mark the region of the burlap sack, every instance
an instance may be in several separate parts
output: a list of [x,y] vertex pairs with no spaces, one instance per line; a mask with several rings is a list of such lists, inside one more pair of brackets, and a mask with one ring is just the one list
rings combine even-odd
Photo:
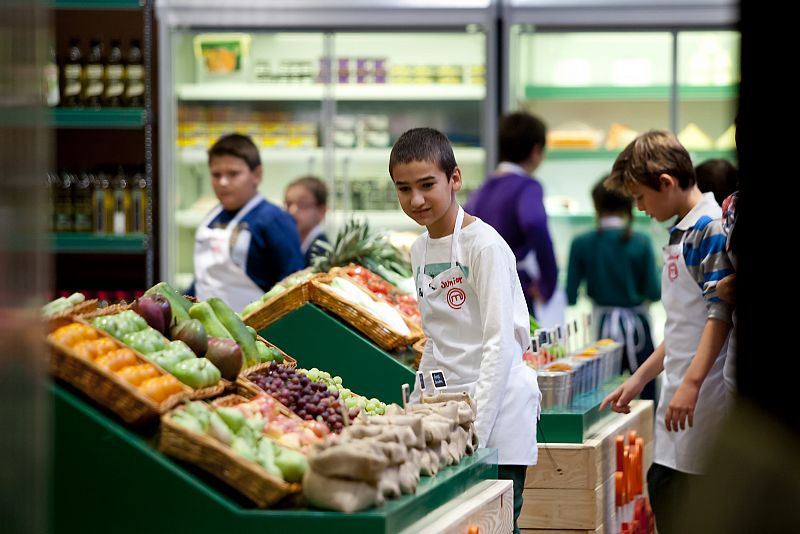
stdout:
[[376,484],[330,477],[326,477],[312,469],[308,469],[304,476],[302,484],[304,497],[315,507],[349,513],[359,511],[373,506],[382,504],[383,498],[379,492]]
[[393,499],[398,497],[401,495],[401,491],[399,481],[399,466],[387,468],[382,474],[378,484],[378,491],[385,499]]
[[436,416],[428,416],[423,419],[423,429],[426,445],[429,447],[435,447],[444,440],[448,439],[452,431],[454,424],[441,419]]
[[389,463],[385,455],[369,443],[365,441],[350,441],[350,442],[333,445],[314,454],[309,455],[309,465],[311,469],[322,475],[329,477],[335,477],[377,483],[382,473]]
[[431,395],[425,394],[422,396],[421,403],[426,404],[445,403],[449,401],[465,402],[472,410],[475,415],[477,412],[477,406],[475,400],[466,392],[460,392],[456,393],[440,393]]
[[438,473],[440,466],[439,453],[431,449],[425,449],[421,451],[420,462],[420,475],[433,476]]
[[371,441],[374,441],[374,446],[376,450],[380,450],[387,460],[389,466],[396,466],[405,463],[409,458],[409,450],[406,445],[392,441],[377,441],[377,438],[371,438]]
[[400,490],[405,494],[415,493],[420,477],[420,466],[412,461],[408,461],[399,467],[399,480]]

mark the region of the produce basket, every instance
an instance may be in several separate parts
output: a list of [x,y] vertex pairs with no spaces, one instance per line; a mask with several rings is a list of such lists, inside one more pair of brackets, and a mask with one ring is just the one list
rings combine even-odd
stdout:
[[[327,273],[333,276],[341,276],[351,281],[363,289],[374,294],[378,298],[386,302],[396,309],[399,313],[419,326],[421,321],[417,304],[414,300],[415,309],[410,313],[403,309],[404,303],[404,299],[414,299],[405,295],[397,288],[390,283],[360,264],[355,263],[351,263],[343,267],[334,267]],[[365,272],[367,276],[375,280],[375,282],[366,283],[363,279],[357,276],[352,276],[348,273],[355,269],[361,269]],[[409,310],[406,303],[406,310]]]
[[313,278],[302,282],[276,295],[251,312],[242,317],[243,322],[258,331],[273,323],[289,313],[301,307],[309,301],[310,297],[310,283]]
[[[233,407],[243,403],[249,402],[251,399],[245,396],[234,394],[230,394],[212,401],[212,405],[216,407]],[[259,394],[272,398],[275,402],[279,413],[285,416],[298,421],[304,421],[287,407],[259,388],[258,390]]]
[[414,368],[419,370],[419,368],[424,350],[427,341],[427,337],[423,337],[415,342],[412,347],[414,351],[415,355]]
[[[162,415],[159,449],[164,453],[175,458],[197,465],[243,494],[261,508],[267,508],[288,495],[300,493],[301,488],[300,484],[286,482],[270,474],[261,466],[242,457],[212,437],[194,432],[173,421],[170,413]],[[181,406],[178,410],[186,409]]]
[[[191,395],[192,391],[189,387],[182,384],[181,391],[170,396],[159,403],[150,398],[137,388],[114,373],[103,368],[83,357],[70,347],[55,340],[51,335],[46,339],[52,350],[49,365],[49,371],[52,375],[69,383],[77,388],[100,404],[116,413],[128,424],[141,424],[167,411]],[[133,352],[139,364],[149,363],[163,374],[169,374],[155,364],[147,360],[143,355],[107,334],[96,329],[84,321],[80,319],[74,321],[88,326],[111,340],[119,348],[126,348]]]
[[[269,368],[272,362],[265,362],[247,368],[247,369],[242,370],[237,378],[236,383],[239,394],[248,399],[260,394],[265,394],[267,393],[248,378],[259,371]],[[296,361],[295,364],[288,367],[296,367]],[[290,411],[287,406],[286,409]]]
[[90,321],[97,317],[117,314],[130,309],[130,304],[114,304],[100,308],[95,307],[94,309],[78,315],[76,315],[85,321]]
[[50,332],[73,321],[74,318],[81,315],[93,312],[98,309],[97,308],[98,299],[89,299],[91,300],[86,300],[68,309],[61,312],[45,318],[48,322],[48,332]]
[[362,305],[345,300],[328,286],[335,276],[328,274],[323,274],[311,281],[311,301],[320,306],[336,314],[368,337],[384,350],[390,350],[404,346],[411,345],[424,335],[421,329],[404,315],[400,314],[412,334],[406,336],[397,332],[386,323],[375,316]]

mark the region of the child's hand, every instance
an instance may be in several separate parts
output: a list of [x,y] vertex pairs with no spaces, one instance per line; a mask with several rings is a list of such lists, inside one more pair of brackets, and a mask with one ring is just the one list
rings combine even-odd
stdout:
[[604,399],[599,407],[599,411],[602,411],[606,405],[610,405],[613,411],[626,414],[630,413],[630,408],[629,403],[642,391],[643,386],[635,375],[634,375],[617,388]]
[[666,411],[665,420],[666,429],[670,431],[686,430],[686,422],[688,418],[688,427],[693,427],[693,417],[699,393],[699,388],[692,384],[684,381],[679,387],[670,402]]
[[725,302],[734,306],[736,302],[735,288],[736,282],[736,274],[730,274],[717,282],[716,287],[716,292],[718,297]]

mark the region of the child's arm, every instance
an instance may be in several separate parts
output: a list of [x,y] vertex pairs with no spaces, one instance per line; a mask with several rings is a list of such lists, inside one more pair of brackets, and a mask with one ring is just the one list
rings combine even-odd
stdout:
[[663,364],[665,355],[664,343],[662,342],[629,379],[607,396],[602,402],[599,408],[599,412],[603,410],[605,406],[610,405],[613,411],[621,413],[630,413],[630,401],[640,394],[646,384],[655,378],[664,368]]
[[709,319],[706,323],[696,354],[691,363],[681,384],[668,405],[665,417],[665,424],[668,431],[685,430],[687,417],[689,427],[693,427],[693,415],[701,386],[721,351],[730,329],[730,323],[717,319]]
[[481,447],[485,447],[501,407],[502,400],[506,392],[510,370],[514,361],[522,358],[522,352],[526,347],[520,347],[515,338],[514,331],[514,304],[513,291],[515,284],[519,284],[516,273],[516,265],[509,265],[509,260],[499,243],[487,247],[480,252],[477,260],[471,265],[470,278],[480,303],[480,317],[482,332],[482,353],[476,390],[477,416],[475,422],[475,430]]

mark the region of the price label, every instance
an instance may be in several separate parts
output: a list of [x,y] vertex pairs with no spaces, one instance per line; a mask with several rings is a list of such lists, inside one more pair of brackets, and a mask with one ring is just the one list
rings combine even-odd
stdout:
[[431,379],[435,389],[441,389],[447,387],[445,377],[443,371],[439,370],[435,370],[430,373],[431,375]]

